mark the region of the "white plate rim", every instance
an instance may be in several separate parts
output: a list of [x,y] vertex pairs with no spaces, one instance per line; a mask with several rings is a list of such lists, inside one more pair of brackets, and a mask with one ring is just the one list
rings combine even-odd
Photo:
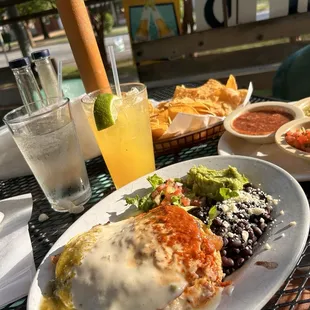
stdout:
[[[291,182],[291,188],[293,186],[300,199],[301,212],[306,213],[301,218],[304,222],[300,223],[297,226],[300,231],[297,236],[299,237],[299,246],[294,254],[294,256],[290,262],[286,267],[285,272],[279,276],[277,282],[268,292],[253,301],[256,303],[251,306],[251,310],[257,310],[262,308],[277,291],[292,271],[301,255],[307,240],[309,230],[310,220],[309,204],[306,196],[303,190],[296,180],[287,172],[283,169],[273,164],[260,159],[243,156],[233,155],[235,156],[210,156],[186,161],[165,167],[156,171],[157,174],[162,175],[164,171],[168,171],[176,167],[180,167],[180,170],[188,165],[202,164],[206,161],[211,161],[217,157],[220,161],[229,161],[233,158],[240,161],[245,160],[272,168],[285,176],[287,181]],[[118,197],[120,193],[129,194],[134,190],[135,184],[146,183],[146,175],[131,183],[119,190],[114,192],[96,204],[68,228],[60,237],[46,255],[42,261],[43,264],[48,259],[52,252],[55,252],[73,236],[77,233],[71,233],[75,230],[82,224],[84,219],[91,213],[96,213],[107,198],[111,200]],[[38,269],[30,289],[27,304],[27,309],[30,310],[39,309],[37,302],[35,305],[32,301],[32,297],[38,287],[36,281],[42,265],[42,263]],[[244,274],[245,266],[244,266],[233,274],[238,276]],[[267,274],[262,268],[259,273]],[[218,307],[218,310],[224,309],[229,309],[227,308]],[[128,208],[124,208],[120,214],[125,211]],[[91,225],[98,224],[99,220]],[[258,255],[254,252],[253,258]],[[298,241],[294,239],[295,244]],[[262,256],[261,252],[257,254]],[[231,298],[227,295],[225,298]],[[229,307],[230,309],[236,309],[232,307]],[[253,292],[257,296],[257,292]],[[250,263],[250,259],[247,263]],[[152,175],[153,173],[148,174]]]

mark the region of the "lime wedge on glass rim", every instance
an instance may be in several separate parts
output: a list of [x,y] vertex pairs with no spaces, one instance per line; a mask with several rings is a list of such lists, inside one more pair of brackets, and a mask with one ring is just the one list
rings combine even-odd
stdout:
[[99,94],[96,99],[94,105],[94,112],[93,110],[96,126],[98,131],[105,129],[114,125],[118,114],[115,103],[115,100],[118,100],[118,97],[112,94],[108,93],[106,94]]

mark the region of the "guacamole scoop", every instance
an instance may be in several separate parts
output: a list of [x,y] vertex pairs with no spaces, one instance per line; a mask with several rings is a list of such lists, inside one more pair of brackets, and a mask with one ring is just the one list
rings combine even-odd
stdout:
[[247,178],[242,174],[240,174],[236,168],[230,166],[226,169],[218,170],[213,170],[201,165],[192,167],[187,175],[186,180],[186,185],[192,190],[195,195],[200,196],[205,196],[211,199],[215,200],[220,201],[233,197],[238,196],[237,191],[243,189],[244,184],[249,182]]

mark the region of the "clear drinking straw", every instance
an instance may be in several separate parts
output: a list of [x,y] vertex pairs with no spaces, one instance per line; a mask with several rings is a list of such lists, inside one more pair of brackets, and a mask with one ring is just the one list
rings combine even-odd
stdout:
[[58,62],[58,69],[57,67],[58,75],[58,97],[61,98],[62,98],[62,62],[60,59]]
[[110,46],[108,46],[108,51],[110,56],[110,60],[113,74],[115,88],[117,96],[120,98],[122,97],[121,94],[120,84],[118,75],[116,62],[115,58],[114,49],[112,45]]

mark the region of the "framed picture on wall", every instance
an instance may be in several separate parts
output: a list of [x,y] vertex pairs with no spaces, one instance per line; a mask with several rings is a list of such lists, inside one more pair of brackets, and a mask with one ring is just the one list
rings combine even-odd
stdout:
[[157,0],[159,1],[151,0],[144,1],[134,0],[125,0],[124,5],[127,23],[132,43],[154,40],[167,37],[179,35],[180,33],[180,8],[178,0]]

